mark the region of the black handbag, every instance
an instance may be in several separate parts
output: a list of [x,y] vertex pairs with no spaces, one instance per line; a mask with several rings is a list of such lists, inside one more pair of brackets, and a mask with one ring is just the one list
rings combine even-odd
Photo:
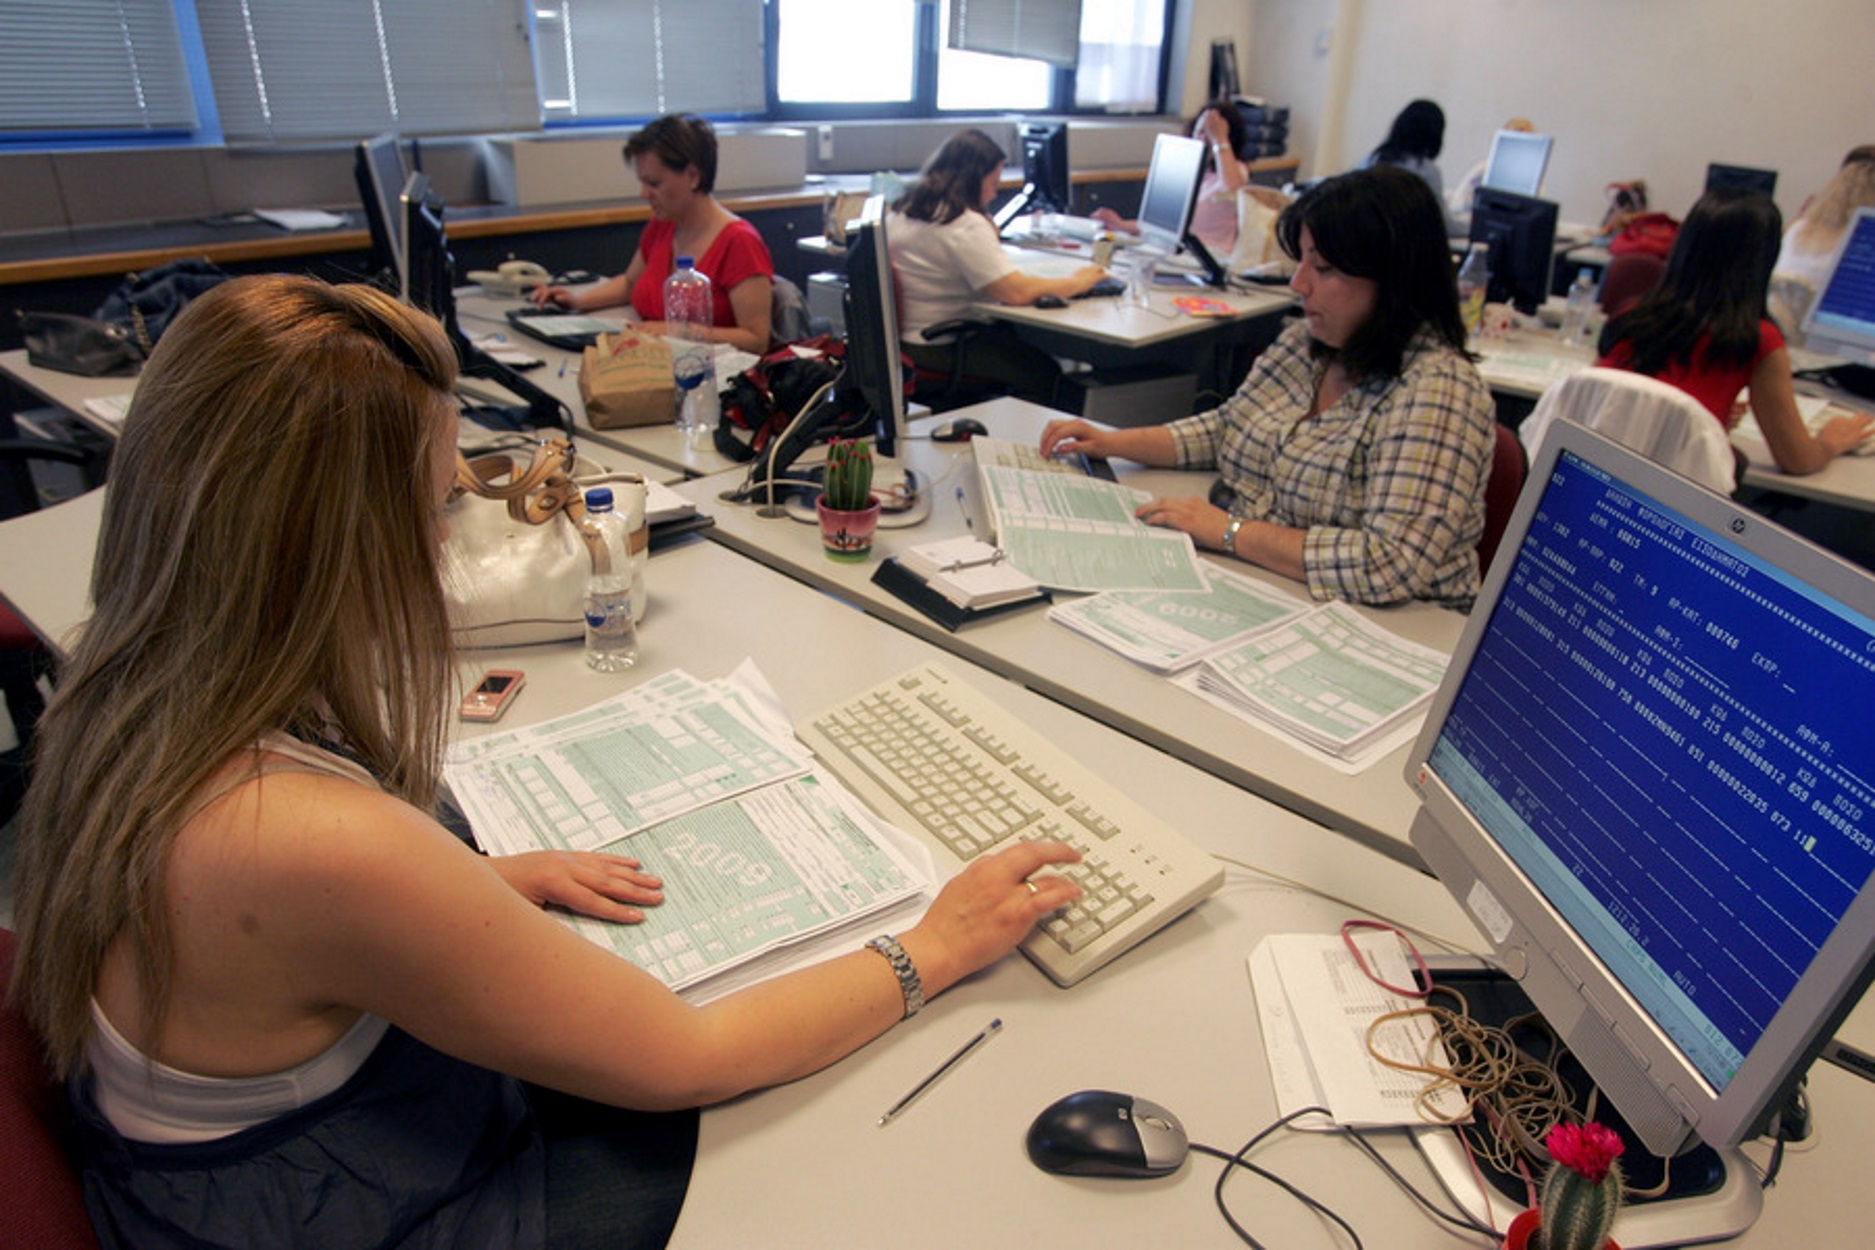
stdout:
[[88,377],[135,373],[146,354],[128,329],[91,318],[55,312],[21,311],[18,315],[20,329],[31,365]]
[[135,339],[145,355],[152,350],[166,328],[191,300],[229,278],[229,274],[207,260],[185,259],[170,262],[130,276],[93,312],[96,319],[122,328]]

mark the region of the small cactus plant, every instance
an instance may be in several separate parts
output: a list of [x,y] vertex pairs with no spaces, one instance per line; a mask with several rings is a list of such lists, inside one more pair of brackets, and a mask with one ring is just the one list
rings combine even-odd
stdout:
[[826,463],[823,486],[823,500],[828,509],[846,512],[864,511],[872,505],[871,489],[873,466],[870,445],[862,440],[836,438],[830,444]]
[[1541,1227],[1530,1243],[1534,1250],[1601,1250],[1607,1242],[1623,1193],[1618,1157],[1625,1146],[1614,1131],[1596,1122],[1578,1125],[1556,1123],[1543,1140],[1553,1162],[1540,1187]]

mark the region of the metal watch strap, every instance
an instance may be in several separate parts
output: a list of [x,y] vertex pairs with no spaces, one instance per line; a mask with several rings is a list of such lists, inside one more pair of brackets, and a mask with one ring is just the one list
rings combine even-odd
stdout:
[[1223,534],[1222,549],[1228,554],[1235,555],[1235,545],[1238,534],[1246,523],[1247,518],[1233,515],[1229,517]]
[[867,947],[877,952],[887,960],[898,980],[904,1003],[903,1018],[909,1019],[926,1005],[922,983],[915,965],[896,938],[890,935],[881,935],[867,942]]

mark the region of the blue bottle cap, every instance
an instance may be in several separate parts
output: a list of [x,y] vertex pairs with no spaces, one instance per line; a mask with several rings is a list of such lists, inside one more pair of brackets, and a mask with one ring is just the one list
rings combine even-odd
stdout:
[[694,258],[689,256],[681,256],[677,258],[675,263],[678,270],[689,270],[694,268]]
[[600,486],[591,488],[586,492],[585,497],[586,504],[589,509],[597,511],[609,511],[613,509],[614,503],[613,493],[609,487]]

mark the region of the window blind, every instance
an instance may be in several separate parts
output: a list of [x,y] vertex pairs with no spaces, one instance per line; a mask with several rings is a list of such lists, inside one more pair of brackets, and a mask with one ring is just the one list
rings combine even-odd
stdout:
[[1074,69],[1078,60],[1082,0],[952,0],[948,46],[965,50],[1036,59],[1063,68]]
[[539,110],[526,38],[524,0],[194,0],[225,139],[231,143],[315,139],[351,139],[387,130],[408,134],[497,132],[538,127]]
[[0,131],[59,131],[193,129],[197,120],[170,0],[0,0]]
[[671,112],[760,113],[766,108],[763,0],[541,0],[534,8],[537,65],[543,113],[548,119],[577,120],[648,117]]

